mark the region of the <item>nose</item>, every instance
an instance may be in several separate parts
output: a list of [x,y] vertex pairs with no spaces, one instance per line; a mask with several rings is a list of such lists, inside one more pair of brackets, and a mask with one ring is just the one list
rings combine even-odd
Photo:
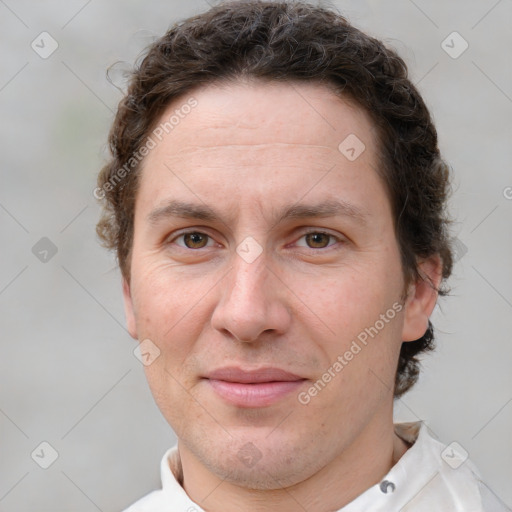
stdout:
[[212,324],[213,328],[242,342],[252,342],[261,341],[265,334],[283,334],[288,328],[291,321],[290,310],[286,302],[286,287],[278,276],[276,271],[268,267],[264,251],[255,261],[248,263],[236,253],[233,257],[234,261],[231,269],[220,284],[221,290],[221,296],[212,315]]

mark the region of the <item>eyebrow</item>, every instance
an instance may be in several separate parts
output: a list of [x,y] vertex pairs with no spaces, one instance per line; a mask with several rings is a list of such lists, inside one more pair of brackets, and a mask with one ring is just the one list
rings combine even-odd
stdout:
[[[322,218],[338,216],[344,216],[352,219],[363,225],[367,223],[368,212],[359,207],[342,200],[329,199],[315,204],[293,204],[285,206],[277,217],[276,224],[288,219]],[[191,203],[178,200],[171,200],[163,205],[156,208],[148,214],[147,219],[149,224],[154,225],[163,220],[175,217],[187,219],[201,220],[211,222],[222,221],[221,215],[213,209],[201,204]]]

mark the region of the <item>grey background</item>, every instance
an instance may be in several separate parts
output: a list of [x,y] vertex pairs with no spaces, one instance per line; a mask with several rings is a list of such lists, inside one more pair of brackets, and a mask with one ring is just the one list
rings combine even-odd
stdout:
[[[164,451],[176,441],[174,435],[156,407],[146,383],[142,366],[133,354],[136,344],[124,329],[120,279],[114,258],[98,245],[94,229],[100,211],[92,194],[97,173],[105,159],[106,136],[121,93],[105,80],[106,68],[118,60],[124,62],[112,77],[122,87],[122,73],[153,38],[164,33],[172,22],[208,8],[206,1],[50,1],[0,0],[1,63],[0,68],[1,169],[0,220],[2,243],[0,274],[1,343],[0,376],[0,511],[118,511],[159,485],[159,463]],[[393,45],[404,58],[437,123],[442,151],[454,170],[455,179],[451,210],[457,220],[453,233],[459,240],[459,258],[451,281],[452,296],[441,300],[432,317],[438,333],[438,351],[424,359],[424,373],[415,389],[397,402],[396,416],[401,422],[423,419],[444,443],[459,442],[478,466],[490,489],[512,506],[512,375],[511,368],[512,290],[512,190],[510,120],[512,112],[512,75],[510,64],[512,2],[508,0],[462,1],[350,1],[334,3],[355,25]],[[455,30],[468,42],[469,48],[455,60],[446,53],[440,43]],[[45,30],[58,42],[58,50],[43,60],[30,45]],[[46,470],[37,465],[52,454],[48,448],[31,453],[45,440],[59,453],[56,461]],[[47,240],[32,248],[45,236],[57,247],[57,254],[48,253],[46,262],[40,261]]]

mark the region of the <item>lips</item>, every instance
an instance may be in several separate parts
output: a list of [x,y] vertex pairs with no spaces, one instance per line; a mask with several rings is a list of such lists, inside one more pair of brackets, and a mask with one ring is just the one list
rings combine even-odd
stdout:
[[237,367],[228,367],[211,371],[205,378],[215,393],[226,402],[239,407],[263,407],[271,405],[281,400],[294,391],[298,390],[307,379],[281,369],[272,367],[253,370],[243,370]]
[[207,378],[217,380],[221,380],[229,382],[234,382],[252,384],[277,381],[288,382],[293,381],[302,380],[302,377],[277,368],[264,368],[256,370],[245,370],[235,367],[228,367],[213,371],[207,375]]

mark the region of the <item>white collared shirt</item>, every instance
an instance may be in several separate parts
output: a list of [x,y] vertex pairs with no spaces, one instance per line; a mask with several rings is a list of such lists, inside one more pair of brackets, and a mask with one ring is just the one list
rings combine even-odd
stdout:
[[[421,422],[395,424],[395,433],[405,441],[412,445],[379,483],[369,488],[354,500],[337,512],[503,512],[510,511],[492,492],[481,479],[478,471],[468,458],[463,448],[455,443],[445,446],[430,435],[425,424]],[[151,492],[123,512],[205,512],[202,508],[190,499],[181,485],[183,478],[178,448],[177,444],[164,454],[161,463],[162,489]]]

